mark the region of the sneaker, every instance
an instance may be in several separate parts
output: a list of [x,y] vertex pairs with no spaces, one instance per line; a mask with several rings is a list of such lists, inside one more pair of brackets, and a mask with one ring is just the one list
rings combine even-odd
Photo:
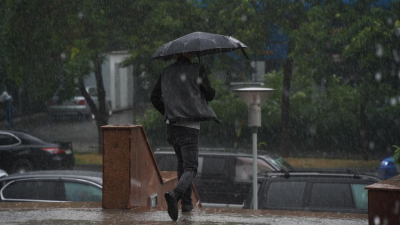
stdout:
[[173,221],[176,221],[178,218],[178,203],[176,199],[173,191],[172,191],[165,193],[165,199],[168,205],[168,213],[170,217]]
[[191,212],[193,209],[193,205],[191,204],[189,205],[182,205],[182,212]]

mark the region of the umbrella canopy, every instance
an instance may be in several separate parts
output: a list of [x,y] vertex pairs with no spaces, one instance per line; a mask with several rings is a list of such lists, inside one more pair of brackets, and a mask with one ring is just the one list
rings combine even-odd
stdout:
[[248,47],[238,40],[230,36],[209,33],[203,32],[194,32],[174,40],[163,45],[156,51],[155,51],[151,57],[151,59],[159,59],[168,60],[172,59],[175,54],[184,53],[188,53],[192,52],[199,57],[206,55],[221,53],[233,51],[241,49],[247,59],[248,57],[243,49]]

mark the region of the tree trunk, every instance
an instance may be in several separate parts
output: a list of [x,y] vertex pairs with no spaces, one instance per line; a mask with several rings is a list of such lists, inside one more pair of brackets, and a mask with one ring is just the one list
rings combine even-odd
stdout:
[[281,134],[280,147],[282,156],[286,157],[289,156],[289,152],[291,145],[291,136],[290,121],[289,123],[290,118],[289,113],[290,115],[290,93],[291,79],[293,67],[293,62],[291,59],[287,58],[285,61],[284,70],[284,76],[282,94],[281,118],[282,127]]
[[369,156],[368,152],[370,135],[369,134],[368,123],[366,113],[366,108],[368,101],[368,96],[364,95],[364,97],[362,102],[360,105],[360,126],[361,130],[360,131],[361,137],[361,141],[362,145],[361,148],[361,153],[364,159],[364,160],[368,160]]
[[101,154],[103,153],[103,148],[102,133],[101,126],[107,125],[109,116],[106,110],[106,95],[103,81],[101,65],[102,65],[103,61],[102,57],[100,55],[96,55],[94,62],[95,67],[95,71],[94,71],[96,82],[99,106],[97,108],[94,102],[86,91],[85,87],[82,79],[80,83],[80,90],[88,103],[89,107],[91,108],[91,112],[95,115],[95,119],[98,131],[98,153]]
[[[285,60],[284,69],[284,76],[282,94],[281,117],[282,128],[281,133],[280,148],[282,156],[286,157],[289,156],[289,152],[291,148],[291,134],[292,134],[290,126],[290,95],[291,79],[293,71],[293,60],[289,58],[290,50],[290,42],[288,42],[288,54]],[[290,29],[291,31],[299,29],[299,18],[296,18],[295,15],[290,15]],[[299,0],[295,0],[295,4],[303,4]]]

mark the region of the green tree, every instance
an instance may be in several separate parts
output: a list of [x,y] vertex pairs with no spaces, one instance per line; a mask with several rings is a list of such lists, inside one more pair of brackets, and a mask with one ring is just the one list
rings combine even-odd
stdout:
[[[264,10],[260,12],[266,17],[270,17],[269,22],[279,25],[284,33],[290,35],[292,37],[291,33],[299,28],[300,24],[305,20],[306,7],[304,6],[304,2],[296,0],[295,1],[287,0],[283,0],[272,1],[264,0],[256,2],[264,8]],[[294,61],[290,55],[293,48],[293,42],[291,38],[288,43],[288,57],[284,60],[283,69],[283,87],[281,93],[281,120],[280,143],[280,153],[284,156],[288,156],[291,148],[292,131],[290,123],[290,105],[291,85],[293,70],[293,63]]]
[[[353,105],[358,105],[358,109],[352,112],[358,114],[359,121],[358,125],[361,143],[360,149],[366,159],[368,158],[368,149],[371,148],[372,122],[370,118],[377,109],[384,107],[399,88],[399,80],[396,76],[399,69],[399,60],[397,55],[398,39],[396,24],[398,17],[394,11],[371,7],[372,1],[360,1],[350,4],[334,1],[328,1],[323,4],[313,6],[307,14],[307,21],[301,24],[298,30],[291,33],[292,40],[295,44],[292,54],[297,70],[296,74],[300,76],[309,76],[313,78],[316,85],[322,84],[324,88],[324,93],[328,98],[319,98],[320,101],[326,101],[334,98],[333,94],[343,95],[340,99],[353,102]],[[346,87],[353,88],[353,93],[346,91]],[[348,94],[353,95],[346,100]],[[335,82],[339,76],[340,82]],[[346,115],[338,115],[346,117]]]
[[[106,112],[105,91],[103,82],[101,66],[104,61],[105,53],[111,49],[122,48],[123,43],[119,38],[123,30],[120,26],[125,26],[124,19],[113,20],[117,16],[131,16],[128,12],[130,7],[123,7],[126,1],[119,1],[112,4],[108,1],[97,1],[91,0],[77,1],[32,1],[20,0],[14,1],[8,0],[4,2],[5,34],[7,55],[6,66],[6,75],[20,87],[25,90],[26,112],[33,111],[28,107],[38,105],[43,109],[44,103],[55,91],[60,85],[70,94],[65,98],[72,97],[76,85],[80,89],[94,114],[99,134],[99,152],[102,152],[102,137],[100,127],[108,123],[108,113]],[[95,76],[98,93],[99,106],[98,109],[84,87],[83,79],[93,72]],[[124,14],[115,14],[121,10],[124,9]]]
[[4,33],[6,58],[4,66],[6,78],[14,83],[23,90],[21,104],[23,112],[28,113],[44,109],[44,103],[52,94],[55,89],[62,70],[62,67],[60,55],[63,43],[56,39],[53,34],[59,29],[54,22],[54,18],[66,16],[63,12],[55,10],[56,1],[49,1],[45,4],[37,1],[26,1],[22,0],[12,1],[7,0],[2,2]]

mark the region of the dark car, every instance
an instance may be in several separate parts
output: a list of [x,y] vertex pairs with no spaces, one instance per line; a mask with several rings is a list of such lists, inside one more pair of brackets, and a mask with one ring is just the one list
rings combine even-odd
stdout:
[[[232,207],[242,207],[247,194],[252,182],[252,155],[238,152],[232,149],[214,149],[200,148],[198,163],[198,169],[196,178],[194,184],[201,200],[204,206],[212,206],[217,207],[228,204]],[[264,174],[269,171],[286,171],[293,168],[278,155],[259,154],[257,159],[258,163],[258,174]],[[177,165],[177,160],[174,152],[165,148],[159,149],[154,152],[155,157],[160,170],[165,171],[176,171]]]
[[388,157],[383,159],[377,169],[378,178],[383,179],[388,179],[395,176],[399,174],[395,163],[394,160],[393,155],[392,157]]
[[[259,185],[258,192],[258,209],[281,210],[309,211],[328,212],[355,213],[367,213],[368,209],[368,194],[364,187],[380,181],[375,177],[349,172],[334,171],[308,172],[302,172],[297,171],[293,172],[269,172],[263,177],[259,177],[258,181]],[[244,209],[252,209],[252,187],[245,201]]]
[[38,171],[28,172],[21,174],[14,174],[0,179],[0,201],[7,202],[90,202],[97,202],[102,201],[102,173],[98,172],[86,171],[58,170],[54,171]]
[[27,171],[38,170],[61,169],[71,169],[74,164],[74,158],[72,146],[71,142],[61,143],[54,143],[42,140],[29,134],[24,132],[14,131],[0,130],[0,169],[6,170],[9,174],[16,173],[22,173]]

